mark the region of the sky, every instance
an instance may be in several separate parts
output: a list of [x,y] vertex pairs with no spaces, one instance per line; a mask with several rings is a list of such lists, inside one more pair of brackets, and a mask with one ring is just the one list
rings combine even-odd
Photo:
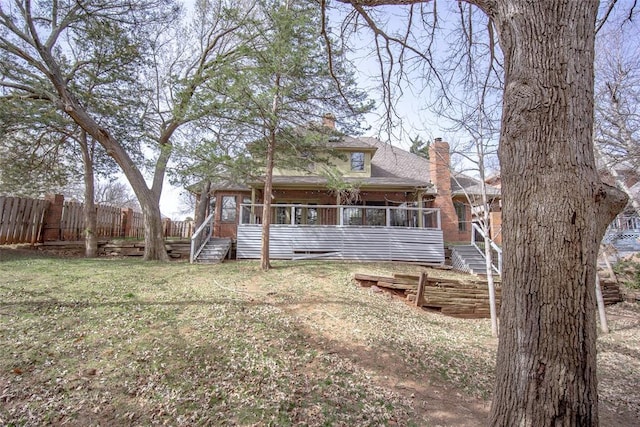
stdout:
[[[447,129],[453,125],[424,107],[433,100],[433,89],[421,79],[420,70],[416,69],[410,72],[408,78],[401,86],[403,95],[397,98],[396,111],[398,115],[392,134],[386,132],[383,119],[385,110],[380,98],[379,61],[371,49],[373,42],[372,33],[365,28],[350,38],[348,58],[352,61],[358,82],[360,87],[368,92],[370,97],[376,101],[377,110],[366,115],[362,127],[368,129],[363,135],[377,137],[386,142],[406,150],[410,148],[410,138],[418,136],[425,141],[440,137],[454,144],[459,139]],[[193,213],[186,211],[180,193],[186,191],[172,186],[166,178],[160,202],[162,214],[174,219],[183,219],[187,216],[193,217]],[[395,6],[380,9],[380,16],[384,19],[386,28],[398,30],[405,29],[407,20],[403,10]],[[456,16],[451,15],[452,12],[440,6],[438,12],[443,34],[451,30],[450,24],[441,23],[451,22],[456,25]],[[351,10],[349,5],[328,14],[329,25],[335,32],[343,21],[345,11]],[[436,55],[444,55],[448,46],[444,43],[441,45],[435,44]],[[188,9],[192,8],[192,0],[185,3]]]
[[[373,39],[371,32],[365,29],[358,32],[358,36],[352,37],[349,41],[350,51],[348,55],[354,66],[360,87],[368,91],[371,98],[376,100],[377,109],[366,116],[363,128],[370,128],[364,135],[377,137],[395,146],[408,150],[410,145],[409,138],[418,136],[425,140],[432,140],[439,136],[454,146],[462,146],[470,140],[469,135],[452,129],[452,122],[436,114],[426,106],[433,101],[437,93],[436,85],[422,79],[421,70],[417,67],[408,73],[408,78],[402,85],[403,95],[397,98],[396,110],[399,117],[392,135],[386,133],[381,118],[386,114],[380,100],[379,63],[372,51]],[[455,5],[457,2],[438,2],[438,12],[439,32],[436,36],[434,47],[436,66],[446,67],[446,61],[452,47],[450,43],[460,23],[460,16],[456,8],[447,9],[441,5]],[[174,219],[180,219],[194,214],[185,212],[181,204],[180,190],[166,182],[161,200],[161,209],[164,214]],[[406,27],[407,19],[403,8],[396,6],[376,8],[385,24],[385,28],[400,30]],[[342,5],[342,10],[330,12],[328,16],[329,26],[333,26],[334,31],[340,28],[345,13],[351,7]],[[623,13],[633,4],[633,0],[619,0],[616,10],[618,14]],[[613,14],[607,23],[620,21]],[[468,173],[469,166],[462,162],[460,167]],[[464,100],[466,94],[458,91],[456,95]],[[419,46],[425,40],[414,40],[414,45]],[[191,7],[193,0],[188,0],[186,6]],[[429,5],[425,11],[430,12]]]

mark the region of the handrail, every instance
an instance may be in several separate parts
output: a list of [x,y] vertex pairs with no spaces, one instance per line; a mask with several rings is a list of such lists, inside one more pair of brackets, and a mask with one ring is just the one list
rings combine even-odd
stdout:
[[[498,260],[498,267],[492,265],[493,269],[500,275],[502,270],[502,250],[493,240],[489,238],[490,247],[497,252]],[[484,232],[476,223],[472,223],[471,244],[482,253],[483,251],[477,244],[475,238],[475,231],[477,231],[484,239],[486,236]]]
[[640,231],[640,218],[636,216],[630,215],[618,215],[609,225],[607,231],[625,231],[629,230],[634,231]]
[[[190,259],[190,263],[194,263],[194,262],[202,249],[210,239],[212,235],[213,231],[213,219],[214,213],[211,213],[203,222],[194,233],[191,238]],[[201,237],[206,233],[206,239]]]
[[[360,226],[364,225],[386,227],[399,227],[441,229],[440,209],[408,206],[378,206],[356,205],[335,205],[281,204],[271,204],[272,208],[286,209],[286,223],[275,223],[282,225],[305,225],[297,222],[296,213],[306,212],[304,215],[312,211],[314,216],[314,221],[320,221],[319,225],[346,226]],[[249,224],[258,224],[262,221],[255,211],[262,212],[263,205],[246,203],[241,205],[240,225]],[[344,215],[361,210],[360,215],[354,215],[352,219],[364,219],[362,224],[347,223],[348,218]],[[369,218],[365,219],[365,212],[380,212],[375,224],[365,223]],[[322,216],[319,210],[336,210],[335,216]],[[277,220],[274,215],[271,221]]]

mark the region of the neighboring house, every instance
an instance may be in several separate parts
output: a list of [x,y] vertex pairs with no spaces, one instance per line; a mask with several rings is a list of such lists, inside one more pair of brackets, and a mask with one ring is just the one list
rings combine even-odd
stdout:
[[[332,168],[317,164],[305,173],[275,169],[273,181],[271,243],[272,258],[318,257],[348,259],[399,259],[444,262],[444,243],[469,243],[471,238],[472,211],[467,197],[477,198],[480,190],[479,181],[461,174],[452,175],[450,171],[450,149],[448,143],[438,138],[430,145],[430,160],[391,146],[369,137],[356,138],[345,136],[330,138],[330,148],[342,154],[332,161]],[[241,183],[221,182],[214,184],[210,194],[214,199],[213,236],[219,238],[230,238],[237,242],[237,255],[241,258],[257,258],[259,254],[259,231],[261,222],[264,181]],[[489,186],[491,198],[499,197],[499,189]],[[331,117],[325,117],[324,125],[334,129],[334,123]],[[396,254],[384,253],[392,246],[398,246]],[[341,177],[339,186],[335,186],[335,170]],[[345,248],[345,241],[353,242],[353,249]]]
[[[628,253],[640,252],[640,218],[632,205],[630,201],[625,209],[610,224],[604,237],[603,242],[614,246],[622,256]],[[608,169],[600,160],[598,164],[600,175],[604,182],[616,186],[616,178],[623,182],[628,189],[631,197],[636,200],[640,200],[640,175],[635,165],[628,162],[621,162],[615,165],[615,170]]]

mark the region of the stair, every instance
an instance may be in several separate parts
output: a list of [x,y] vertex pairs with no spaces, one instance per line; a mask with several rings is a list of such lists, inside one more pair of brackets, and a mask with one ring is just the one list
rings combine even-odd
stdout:
[[474,245],[462,245],[458,246],[451,246],[451,252],[452,265],[454,269],[473,274],[486,275],[486,261],[484,256]]
[[194,261],[197,263],[218,263],[222,262],[229,252],[232,245],[232,240],[227,238],[211,238],[202,249]]

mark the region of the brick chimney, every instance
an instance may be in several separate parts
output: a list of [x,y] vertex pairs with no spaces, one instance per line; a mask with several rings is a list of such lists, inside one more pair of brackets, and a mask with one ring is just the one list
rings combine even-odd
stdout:
[[325,113],[323,116],[323,126],[324,126],[330,129],[335,130],[335,126],[336,118],[332,113]]
[[[448,143],[439,138],[437,138],[429,145],[429,166],[430,180],[434,185],[437,193],[433,202],[432,207],[440,209],[441,223],[445,242],[468,242],[470,238],[469,230],[471,225],[467,225],[467,231],[460,232],[458,225],[458,217],[453,203],[452,196],[451,182],[450,147]],[[471,220],[469,211],[467,220]]]
[[436,187],[439,195],[442,192],[447,192],[450,196],[451,192],[450,158],[450,147],[448,143],[442,140],[442,138],[435,138],[429,147],[430,175],[430,180]]

